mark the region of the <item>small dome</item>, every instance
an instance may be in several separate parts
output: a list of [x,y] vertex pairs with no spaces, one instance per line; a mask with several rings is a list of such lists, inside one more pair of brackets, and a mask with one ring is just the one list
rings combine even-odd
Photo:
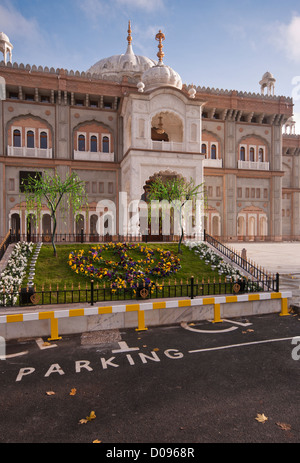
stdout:
[[275,80],[275,79],[272,73],[271,73],[267,71],[264,75],[263,74],[262,80],[266,80],[270,79],[271,80]]
[[[158,47],[159,51],[157,55],[159,59],[159,63],[143,73],[142,80],[146,91],[155,89],[156,88],[164,86],[171,86],[182,90],[182,82],[181,78],[178,73],[168,66],[163,63],[164,52],[162,51],[163,47],[162,43],[165,39],[165,36],[160,29],[158,33],[155,38],[159,43]],[[139,91],[143,91],[140,86]]]
[[10,43],[10,41],[8,37],[4,32],[0,32],[0,41],[4,41]]
[[182,82],[181,78],[177,72],[170,67],[165,65],[161,62],[154,66],[145,72],[142,77],[142,81],[145,86],[145,90],[151,90],[158,87],[165,86],[171,86],[182,90]]

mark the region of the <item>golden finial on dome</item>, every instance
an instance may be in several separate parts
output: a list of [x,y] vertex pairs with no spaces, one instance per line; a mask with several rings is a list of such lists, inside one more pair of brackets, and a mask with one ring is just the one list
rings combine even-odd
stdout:
[[159,62],[161,63],[163,62],[164,52],[162,50],[163,47],[162,42],[163,41],[165,40],[165,36],[160,29],[159,31],[154,38],[158,41],[159,41],[159,46],[158,44],[159,52],[157,54],[158,59],[159,57]]
[[131,27],[131,23],[129,20],[128,27],[128,35],[127,40],[129,45],[131,45],[132,40],[131,31],[132,33]]

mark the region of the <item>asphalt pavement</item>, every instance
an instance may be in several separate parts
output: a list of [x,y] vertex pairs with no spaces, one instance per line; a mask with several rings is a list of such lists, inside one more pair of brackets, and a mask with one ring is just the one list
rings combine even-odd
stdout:
[[[0,361],[0,443],[100,443],[99,451],[105,455],[142,461],[147,458],[160,458],[151,453],[150,448],[167,448],[194,449],[194,456],[190,452],[189,459],[201,457],[199,443],[298,443],[300,435],[299,401],[300,333],[299,316],[295,314],[281,318],[277,313],[223,321],[216,324],[206,321],[193,324],[158,327],[139,332],[134,329],[87,333],[66,336],[51,344],[40,338],[11,342],[6,346],[6,359]],[[124,449],[134,450],[139,453],[124,455]]]

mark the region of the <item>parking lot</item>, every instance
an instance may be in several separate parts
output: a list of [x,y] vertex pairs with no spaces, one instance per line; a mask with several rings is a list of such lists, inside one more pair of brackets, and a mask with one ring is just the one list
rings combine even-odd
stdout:
[[[0,442],[100,442],[110,448],[111,444],[140,444],[144,443],[179,444],[211,442],[299,442],[300,431],[299,404],[299,372],[300,332],[298,315],[283,317],[273,314],[224,321],[216,324],[207,321],[195,324],[186,324],[153,328],[139,332],[133,329],[71,335],[51,344],[40,338],[9,343],[6,350],[7,359],[0,362],[1,385],[0,404],[1,408],[0,429]],[[96,418],[87,420],[92,411]],[[259,416],[268,418],[261,423]]]

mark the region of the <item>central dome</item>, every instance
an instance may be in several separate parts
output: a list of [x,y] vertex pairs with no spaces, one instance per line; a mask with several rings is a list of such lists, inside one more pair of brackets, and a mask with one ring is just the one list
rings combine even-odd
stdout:
[[100,75],[104,78],[106,77],[113,80],[120,81],[122,80],[123,76],[128,76],[133,78],[136,82],[140,81],[143,73],[157,64],[156,61],[146,57],[134,54],[131,43],[132,42],[130,21],[129,23],[128,34],[128,44],[127,49],[125,54],[117,55],[102,59],[89,68],[87,72],[94,74]]

